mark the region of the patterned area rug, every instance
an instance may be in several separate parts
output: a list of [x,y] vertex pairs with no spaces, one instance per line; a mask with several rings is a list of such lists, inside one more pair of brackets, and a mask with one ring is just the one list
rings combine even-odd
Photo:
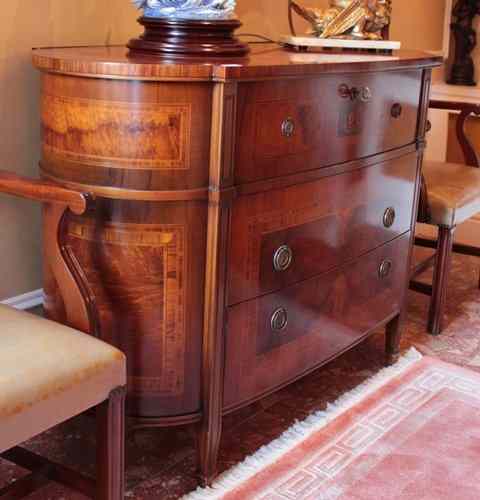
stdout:
[[427,357],[423,358],[417,351],[411,350],[396,366],[386,369],[329,407],[291,428],[278,439],[221,476],[213,488],[198,490],[184,498],[190,500],[220,499],[225,500],[376,500],[388,499],[445,500],[455,498],[466,500],[480,499],[480,373]]

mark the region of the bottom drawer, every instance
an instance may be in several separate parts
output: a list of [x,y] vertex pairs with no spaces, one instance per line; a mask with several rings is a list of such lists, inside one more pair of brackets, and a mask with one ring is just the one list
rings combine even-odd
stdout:
[[275,293],[234,306],[229,309],[226,342],[226,358],[224,400],[225,409],[229,409],[258,398],[277,387],[287,383],[345,350],[359,340],[387,318],[400,311],[405,293],[410,242],[410,232],[365,255],[343,267]]

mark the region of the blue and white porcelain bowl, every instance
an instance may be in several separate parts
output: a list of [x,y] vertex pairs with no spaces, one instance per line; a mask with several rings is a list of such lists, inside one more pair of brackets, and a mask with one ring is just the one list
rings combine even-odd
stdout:
[[145,17],[189,20],[221,20],[230,19],[233,17],[236,4],[236,0],[132,0],[135,5],[142,10]]

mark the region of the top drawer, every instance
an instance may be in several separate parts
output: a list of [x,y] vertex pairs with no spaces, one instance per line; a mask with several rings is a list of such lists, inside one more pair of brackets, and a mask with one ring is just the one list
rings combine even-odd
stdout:
[[239,89],[236,162],[236,183],[243,183],[286,175],[373,155],[412,143],[416,138],[419,107],[422,83],[422,71],[415,71],[333,75],[309,79],[242,83]]

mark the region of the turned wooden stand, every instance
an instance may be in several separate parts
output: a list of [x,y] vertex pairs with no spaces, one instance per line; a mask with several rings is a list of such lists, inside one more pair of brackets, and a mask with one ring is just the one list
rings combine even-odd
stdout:
[[129,57],[160,57],[166,59],[179,59],[195,57],[211,57],[215,58],[244,57],[249,53],[249,46],[234,37],[234,31],[242,25],[238,19],[209,21],[179,20],[171,20],[142,17],[138,21],[146,29],[141,37],[132,40],[128,43]]
[[[316,369],[363,340],[380,326],[386,326],[387,362],[397,359],[418,199],[431,70],[441,59],[418,52],[398,52],[393,57],[295,54],[268,45],[254,50],[248,60],[231,59],[230,64],[197,61],[165,63],[154,59],[129,57],[123,47],[36,49],[33,62],[42,71],[42,177],[59,185],[88,193],[96,200],[94,211],[68,217],[65,240],[96,324],[93,333],[123,349],[128,359],[127,413],[142,427],[198,424],[200,476],[208,484],[215,476],[223,415],[254,402]],[[58,262],[45,260],[45,307],[49,316],[64,323],[79,303],[63,278]],[[45,220],[45,241],[54,237],[49,219]]]

